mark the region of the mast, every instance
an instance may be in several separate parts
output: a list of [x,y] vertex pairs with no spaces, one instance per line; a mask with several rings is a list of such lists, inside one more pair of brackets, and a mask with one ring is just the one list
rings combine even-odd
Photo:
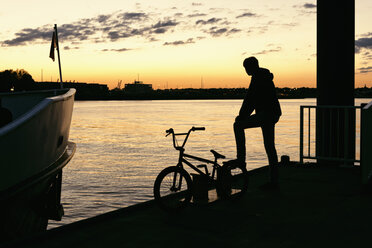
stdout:
[[56,23],[54,27],[55,31],[56,45],[56,46],[58,58],[59,70],[60,77],[61,89],[63,89],[63,82],[62,78],[61,65],[60,56],[59,47],[58,36],[57,25]]

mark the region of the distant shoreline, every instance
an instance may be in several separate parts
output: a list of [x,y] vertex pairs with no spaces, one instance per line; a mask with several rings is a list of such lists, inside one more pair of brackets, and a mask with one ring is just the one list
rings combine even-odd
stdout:
[[[138,98],[124,99],[109,98],[101,99],[97,98],[93,99],[89,99],[85,98],[86,99],[74,99],[77,101],[165,101],[169,100],[170,101],[179,100],[183,101],[181,100],[242,100],[245,98],[176,98],[172,99],[172,98],[167,99],[163,98],[165,99],[156,98],[158,99],[144,98]],[[300,98],[278,98],[279,100],[284,99],[292,100],[301,99],[314,99],[317,97],[306,97]]]
[[[128,84],[138,86],[136,87],[127,87],[121,88],[118,84],[118,87],[110,90],[105,84],[76,83],[67,82],[63,84],[64,88],[75,88],[76,90],[75,100],[87,101],[92,100],[98,100],[102,101],[109,100],[221,100],[244,99],[248,88],[207,88],[209,89],[199,88],[173,89],[161,89],[153,90],[152,87],[140,82],[136,84]],[[296,99],[317,98],[318,90],[315,88],[302,87],[298,88],[291,88],[285,87],[283,88],[276,88],[276,93],[279,99]],[[33,90],[38,90],[59,89],[61,85],[55,82],[36,82],[23,87],[14,87],[14,91]],[[354,98],[372,98],[372,88],[364,87],[354,89]]]
[[[75,99],[75,101],[80,101],[84,102],[85,101],[179,101],[186,101],[191,100],[189,101],[216,100],[243,100],[243,98],[220,98],[208,99],[204,98],[200,99],[184,99],[181,98],[177,99]],[[280,100],[292,100],[311,99],[316,99],[316,97],[307,97],[305,98],[277,98]],[[371,97],[355,97],[355,99],[372,99],[372,95]]]
[[[94,91],[88,88],[77,88],[76,100],[211,100],[234,99],[244,99],[248,88],[221,88],[199,89],[195,89],[191,88],[187,89],[183,89],[143,90],[128,90],[116,88],[112,90],[97,90],[97,87]],[[316,97],[317,90],[313,88],[298,88],[294,89],[286,88],[277,88],[277,94],[280,99],[300,99]]]
[[[82,89],[77,89],[76,100],[223,100],[244,99],[248,88],[212,88],[210,89],[176,89],[152,90],[139,92],[133,91],[127,91],[120,89],[116,89],[104,91],[85,91]],[[296,99],[317,98],[317,88],[276,88],[277,95],[279,99]],[[368,88],[359,88],[355,89],[355,98],[372,98],[372,88]]]

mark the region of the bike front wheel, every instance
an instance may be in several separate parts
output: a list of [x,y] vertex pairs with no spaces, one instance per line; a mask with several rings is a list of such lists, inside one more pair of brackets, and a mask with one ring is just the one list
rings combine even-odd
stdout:
[[156,201],[160,207],[168,211],[173,212],[178,211],[187,206],[191,200],[192,196],[192,192],[191,188],[192,186],[192,182],[191,178],[187,172],[183,169],[175,166],[169,167],[160,172],[155,181],[154,188],[154,196]]

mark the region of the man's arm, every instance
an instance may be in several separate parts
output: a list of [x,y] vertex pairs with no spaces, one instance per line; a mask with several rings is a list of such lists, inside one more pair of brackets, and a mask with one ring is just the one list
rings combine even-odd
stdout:
[[239,114],[237,117],[237,119],[246,117],[251,115],[254,109],[253,99],[254,95],[254,88],[251,81],[251,84],[246,94],[239,112]]
[[254,109],[253,102],[250,100],[252,100],[250,92],[248,91],[244,99],[241,107],[239,112],[239,116],[246,117],[246,116],[250,116]]

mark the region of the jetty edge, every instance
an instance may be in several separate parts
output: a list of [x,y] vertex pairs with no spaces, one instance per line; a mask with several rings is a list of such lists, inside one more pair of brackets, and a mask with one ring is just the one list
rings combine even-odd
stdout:
[[314,164],[292,164],[279,167],[280,179],[280,189],[275,191],[262,191],[259,186],[266,182],[268,177],[268,166],[249,171],[250,177],[250,189],[244,197],[235,201],[216,201],[210,204],[191,206],[178,214],[169,214],[159,209],[153,200],[148,201],[57,228],[10,243],[1,244],[0,247],[159,247],[203,247],[270,247],[274,246],[289,247],[336,247],[360,247],[369,243],[370,225],[372,218],[372,199],[370,193],[365,191],[361,182],[361,172],[358,166],[347,168]]

